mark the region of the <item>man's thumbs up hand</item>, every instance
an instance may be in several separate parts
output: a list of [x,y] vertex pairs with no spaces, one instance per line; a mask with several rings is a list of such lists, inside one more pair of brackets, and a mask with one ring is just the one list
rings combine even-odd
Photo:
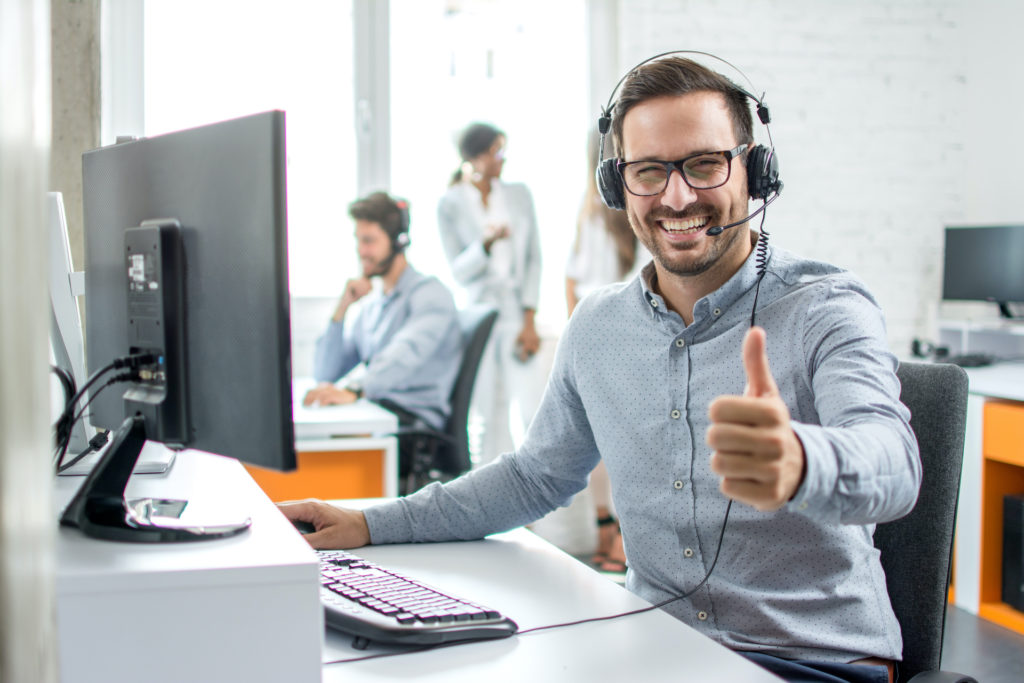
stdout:
[[712,449],[711,470],[722,477],[720,489],[727,497],[750,505],[762,511],[777,510],[793,497],[803,478],[805,459],[802,445],[791,427],[788,408],[780,397],[778,387],[771,373],[766,348],[766,336],[763,328],[755,327],[749,330],[744,340],[742,355],[747,381],[744,396],[720,396],[711,403],[709,410],[711,424],[706,439]]

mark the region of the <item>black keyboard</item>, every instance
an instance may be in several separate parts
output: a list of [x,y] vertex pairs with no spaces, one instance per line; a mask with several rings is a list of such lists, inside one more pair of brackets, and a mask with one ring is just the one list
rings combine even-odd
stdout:
[[949,356],[940,361],[950,363],[963,367],[982,367],[990,365],[997,361],[996,356],[984,353],[968,353]]
[[371,642],[406,644],[433,644],[456,641],[508,637],[518,630],[516,623],[496,610],[443,592],[414,579],[389,570],[345,551],[319,550],[321,578],[321,601],[325,609],[325,620],[328,626],[356,637],[353,645],[362,650]]

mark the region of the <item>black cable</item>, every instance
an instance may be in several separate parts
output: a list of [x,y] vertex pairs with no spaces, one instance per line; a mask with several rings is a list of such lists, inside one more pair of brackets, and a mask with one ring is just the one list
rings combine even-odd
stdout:
[[70,431],[70,426],[64,418],[68,405],[73,397],[77,392],[75,381],[70,372],[56,365],[50,365],[51,372],[57,376],[61,383],[64,396],[64,407],[54,426],[55,434],[55,449],[65,440],[69,438]]
[[[687,592],[673,596],[662,601],[645,607],[625,612],[558,623],[535,627],[519,631],[513,635],[524,635],[537,632],[595,622],[606,621],[639,614],[662,608],[671,603],[689,597],[706,584],[717,565],[733,501],[729,500],[726,509],[713,560],[707,572],[701,581]],[[350,663],[368,660],[416,653],[458,645],[486,642],[494,639],[470,639],[422,646],[407,650],[381,653],[323,662],[324,665]]]
[[[115,384],[131,381],[137,378],[134,371],[119,374],[109,380],[89,397],[87,401],[77,413],[71,413],[67,420],[65,439],[56,445],[55,460],[55,469],[58,474],[65,471],[90,453],[96,438],[90,441],[90,447],[78,455],[68,463],[63,462],[65,456],[70,443],[70,438],[74,425],[82,418],[91,402],[97,398],[102,391]],[[66,416],[69,410],[73,411],[75,405],[87,387],[89,383],[93,383],[104,374],[115,368],[116,364],[112,363],[94,374],[78,393],[74,402],[67,405],[65,409]],[[118,359],[116,363],[125,359]],[[124,367],[123,363],[118,367]],[[62,420],[66,418],[62,414]]]

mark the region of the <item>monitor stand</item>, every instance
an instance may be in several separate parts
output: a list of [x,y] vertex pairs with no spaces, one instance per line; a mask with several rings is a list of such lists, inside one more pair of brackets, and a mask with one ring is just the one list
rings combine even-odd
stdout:
[[181,517],[189,502],[181,500],[145,498],[126,500],[125,490],[146,440],[145,420],[140,416],[133,416],[126,419],[113,435],[111,444],[95,466],[63,513],[60,522],[64,526],[78,527],[88,536],[114,541],[156,543],[189,541],[222,538],[241,533],[250,527],[252,521],[248,518],[232,522],[207,525],[183,522]]

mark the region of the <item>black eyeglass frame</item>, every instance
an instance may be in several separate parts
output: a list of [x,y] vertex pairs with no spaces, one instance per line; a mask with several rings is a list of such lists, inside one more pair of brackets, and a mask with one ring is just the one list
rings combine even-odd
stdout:
[[[745,152],[749,145],[745,143],[729,150],[696,153],[675,161],[648,160],[624,161],[618,161],[616,168],[626,190],[635,196],[655,196],[661,194],[667,189],[673,170],[678,172],[686,185],[695,190],[702,190],[715,189],[726,184],[731,177],[731,161]],[[727,162],[727,170],[725,178],[722,182],[714,185],[699,187],[693,185],[688,178],[686,173],[683,169],[685,163],[692,159],[710,155],[721,155],[725,157]],[[664,185],[658,191],[649,193],[639,193],[630,188],[625,178],[624,168],[636,164],[659,164],[665,168],[666,172]]]

